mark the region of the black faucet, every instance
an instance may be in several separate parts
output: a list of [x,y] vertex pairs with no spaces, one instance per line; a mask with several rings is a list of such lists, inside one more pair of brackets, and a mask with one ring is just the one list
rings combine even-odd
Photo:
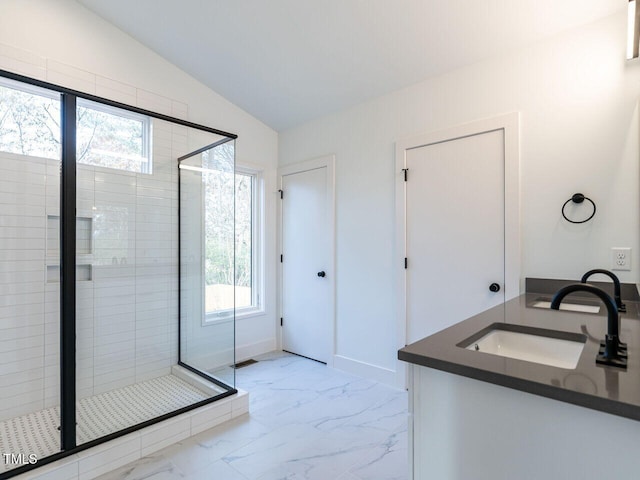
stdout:
[[619,323],[618,310],[612,298],[605,292],[601,289],[592,285],[584,283],[574,283],[566,286],[557,291],[552,299],[550,308],[558,310],[563,299],[569,294],[580,291],[590,293],[600,298],[607,309],[607,333],[605,339],[601,344],[600,351],[596,358],[596,363],[600,364],[626,368],[627,364],[627,358],[626,345],[621,343],[619,337]]
[[612,279],[614,286],[614,299],[619,312],[626,312],[626,307],[624,303],[622,303],[621,296],[621,287],[619,279],[615,274],[610,271],[602,269],[594,269],[587,272],[582,276],[581,283],[586,283],[588,278],[592,275],[597,274],[603,274],[610,277]]

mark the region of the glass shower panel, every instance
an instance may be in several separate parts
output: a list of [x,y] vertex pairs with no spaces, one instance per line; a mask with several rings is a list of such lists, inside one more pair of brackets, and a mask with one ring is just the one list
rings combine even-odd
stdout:
[[215,135],[198,132],[177,124],[94,102],[79,100],[77,112],[77,250],[76,326],[77,346],[76,372],[77,398],[77,444],[82,444],[208,400],[225,391],[207,379],[197,376],[179,363],[179,298],[178,294],[179,238],[178,157],[191,150],[192,145],[219,139]]
[[[76,366],[77,404],[77,441],[79,445],[137,425],[186,406],[179,395],[183,384],[171,372],[177,361],[177,295],[177,167],[171,156],[171,124],[103,104],[79,100],[77,111],[77,266],[76,313],[77,353]],[[198,401],[208,398],[207,393],[196,393],[186,399]]]
[[80,445],[126,428],[149,419],[137,417],[130,411],[134,398],[125,398],[122,390],[136,384],[136,306],[137,301],[136,226],[138,205],[137,190],[138,177],[136,167],[141,163],[134,147],[142,142],[141,125],[128,119],[129,112],[78,99],[76,116],[76,350],[76,443]]
[[60,274],[59,233],[61,146],[61,106],[59,93],[0,78],[0,454],[0,474],[44,458],[60,451],[60,371],[59,358],[60,330]]
[[235,177],[234,173],[235,143],[233,139],[222,138],[217,141],[180,158],[180,306],[181,310],[180,357],[182,363],[230,387],[235,386],[235,204]]

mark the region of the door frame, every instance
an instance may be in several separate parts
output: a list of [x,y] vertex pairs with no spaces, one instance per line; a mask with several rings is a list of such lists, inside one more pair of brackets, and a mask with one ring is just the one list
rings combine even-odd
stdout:
[[277,305],[276,328],[278,332],[276,336],[277,348],[281,351],[283,344],[283,328],[280,324],[280,318],[283,318],[283,263],[278,261],[282,253],[283,239],[282,203],[279,198],[283,185],[283,177],[289,175],[326,167],[327,179],[326,189],[327,207],[327,223],[326,228],[329,239],[329,264],[326,268],[328,274],[326,279],[329,283],[329,304],[327,310],[329,314],[329,330],[330,350],[327,356],[327,365],[333,367],[336,349],[335,304],[336,293],[335,228],[336,217],[335,212],[335,155],[330,154],[278,168],[277,174],[279,190],[275,192],[279,206],[277,210],[277,250],[276,254],[277,270]]
[[[406,166],[406,152],[409,150],[499,130],[504,130],[504,214],[505,218],[504,243],[505,249],[504,260],[505,276],[504,293],[505,302],[519,295],[522,287],[520,278],[521,266],[520,197],[520,181],[519,112],[505,114],[423,134],[407,137],[396,142],[395,162],[396,210],[396,246],[397,258],[396,262],[397,348],[403,348],[407,341],[407,282],[403,259],[407,257],[406,242],[406,184],[403,170]],[[397,385],[407,387],[407,365],[397,359]],[[406,171],[409,178],[412,172]]]

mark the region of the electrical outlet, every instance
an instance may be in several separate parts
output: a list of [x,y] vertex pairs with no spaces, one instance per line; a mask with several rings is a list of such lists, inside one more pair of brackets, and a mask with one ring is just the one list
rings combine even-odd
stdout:
[[614,247],[611,249],[612,253],[612,270],[625,271],[631,271],[631,248]]

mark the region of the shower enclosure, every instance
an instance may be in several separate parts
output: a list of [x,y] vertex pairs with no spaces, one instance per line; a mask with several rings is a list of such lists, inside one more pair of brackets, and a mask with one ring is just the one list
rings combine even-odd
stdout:
[[[5,72],[0,72],[0,455],[0,477],[4,479],[235,393],[234,241],[234,135]],[[207,303],[212,295],[226,306],[216,321],[206,321]]]

